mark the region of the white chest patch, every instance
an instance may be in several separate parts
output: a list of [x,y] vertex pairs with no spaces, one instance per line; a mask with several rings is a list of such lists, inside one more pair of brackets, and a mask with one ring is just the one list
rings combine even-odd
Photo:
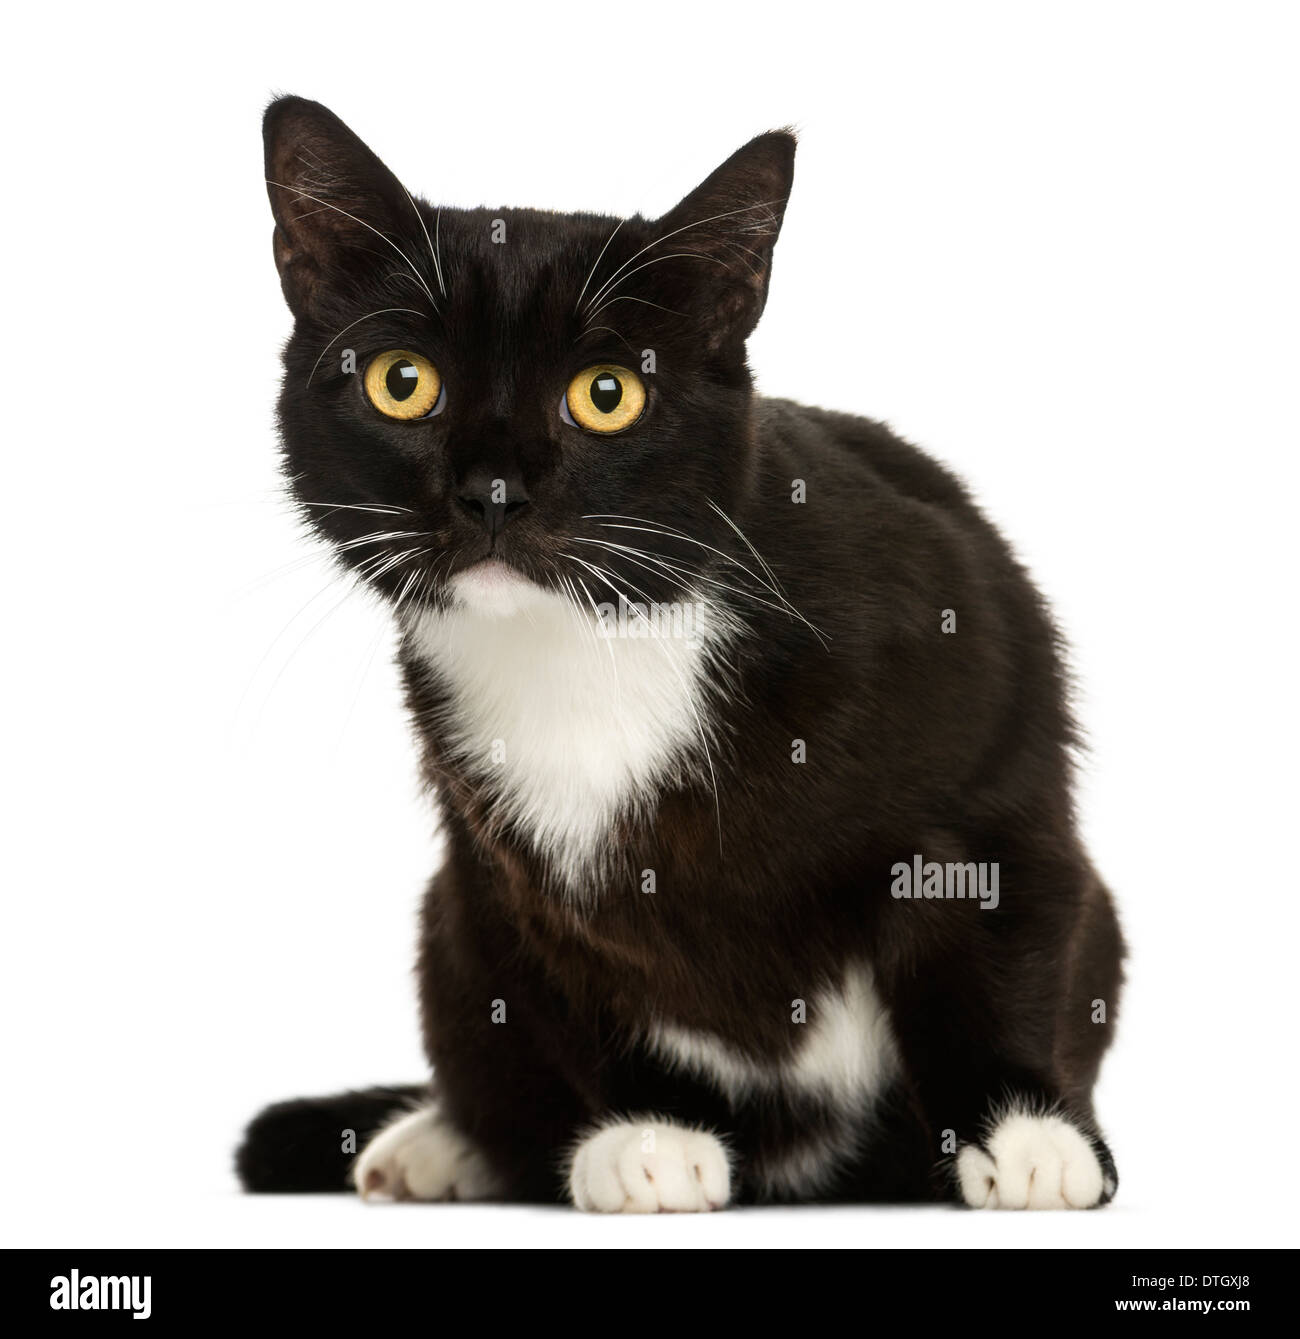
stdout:
[[580,609],[553,592],[530,586],[503,599],[477,591],[446,612],[420,612],[405,624],[411,646],[447,689],[451,704],[442,725],[446,746],[475,777],[490,788],[499,818],[519,827],[561,880],[577,892],[598,863],[614,820],[649,809],[665,785],[687,774],[710,775],[712,668],[726,637],[726,617],[707,601],[693,602],[687,618],[652,623],[633,615],[601,627],[594,612]]

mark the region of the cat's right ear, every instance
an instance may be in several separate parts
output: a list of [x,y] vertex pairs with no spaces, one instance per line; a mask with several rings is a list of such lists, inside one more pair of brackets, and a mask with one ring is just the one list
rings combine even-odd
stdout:
[[286,301],[296,317],[313,314],[332,290],[345,290],[356,269],[375,265],[375,253],[406,252],[401,235],[419,223],[414,204],[398,180],[354,133],[322,104],[290,95],[271,102],[263,121],[267,188],[275,221],[274,255]]

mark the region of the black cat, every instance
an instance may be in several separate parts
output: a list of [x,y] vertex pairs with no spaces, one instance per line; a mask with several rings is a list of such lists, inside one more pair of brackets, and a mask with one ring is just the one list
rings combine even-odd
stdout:
[[504,209],[436,210],[413,197],[325,107],[287,97],[269,107],[264,130],[276,260],[294,323],[279,408],[287,475],[304,516],[394,608],[406,693],[448,845],[423,907],[419,975],[432,1085],[287,1102],[257,1116],[237,1157],[249,1190],[339,1190],[423,1199],[569,1200],[589,1210],[707,1209],[742,1200],[958,1200],[977,1207],[1094,1207],[1115,1193],[1115,1166],[1094,1122],[1091,1091],[1114,1024],[1123,947],[1112,903],[1075,835],[1070,794],[1072,732],[1055,630],[1027,576],[953,475],[875,422],[754,396],[744,346],[764,307],[774,246],[793,178],[794,137],[781,131],[753,139],[662,219]]

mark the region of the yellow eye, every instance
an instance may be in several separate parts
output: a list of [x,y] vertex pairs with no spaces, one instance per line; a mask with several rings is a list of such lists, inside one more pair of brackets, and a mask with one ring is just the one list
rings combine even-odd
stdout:
[[411,420],[427,417],[439,402],[442,386],[438,372],[427,359],[416,353],[405,350],[389,350],[371,359],[365,373],[365,390],[372,404],[382,413],[394,419]]
[[635,423],[643,413],[646,397],[644,385],[634,373],[623,367],[614,365],[597,365],[584,370],[570,381],[565,400],[568,411],[576,425],[597,433],[615,433]]

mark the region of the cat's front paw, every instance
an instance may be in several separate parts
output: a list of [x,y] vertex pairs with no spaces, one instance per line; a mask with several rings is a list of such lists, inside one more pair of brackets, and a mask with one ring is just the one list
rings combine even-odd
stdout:
[[354,1183],[364,1200],[375,1196],[396,1200],[472,1200],[490,1198],[496,1191],[495,1179],[481,1153],[442,1117],[436,1104],[405,1115],[376,1134],[359,1156],[353,1171]]
[[1088,1209],[1106,1202],[1114,1195],[1117,1182],[1107,1154],[1104,1165],[1091,1140],[1064,1116],[1016,1110],[999,1117],[981,1146],[973,1144],[963,1146],[956,1159],[956,1173],[962,1199],[969,1207],[993,1209]]
[[583,1211],[617,1213],[702,1212],[724,1207],[730,1196],[730,1168],[725,1147],[715,1135],[653,1119],[614,1121],[586,1135],[575,1149],[569,1179],[571,1196],[576,1207]]

